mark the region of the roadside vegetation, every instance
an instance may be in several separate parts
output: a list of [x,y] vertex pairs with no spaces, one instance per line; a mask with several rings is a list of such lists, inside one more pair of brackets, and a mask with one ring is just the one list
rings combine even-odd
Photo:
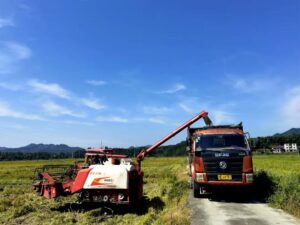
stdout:
[[300,218],[300,154],[280,154],[276,155],[254,155],[254,166],[256,170],[257,188],[257,192],[261,193],[261,197],[265,198],[264,200],[269,203],[272,207],[280,208],[299,218]]

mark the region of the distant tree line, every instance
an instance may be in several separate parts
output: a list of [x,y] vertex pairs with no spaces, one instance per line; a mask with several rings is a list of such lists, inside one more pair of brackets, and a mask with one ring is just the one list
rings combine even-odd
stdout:
[[[152,156],[156,157],[163,156],[167,157],[168,156],[182,156],[186,155],[186,150],[185,152],[186,147],[186,143],[187,142],[183,141],[177,144],[173,145],[171,145],[161,146],[150,153],[148,156]],[[119,154],[125,154],[131,157],[136,157],[142,150],[146,150],[148,147],[149,146],[139,147],[134,147],[132,146],[128,148],[114,148],[114,151]]]
[[252,145],[254,150],[266,148],[271,149],[273,145],[283,145],[286,143],[296,143],[298,146],[299,148],[300,144],[300,135],[298,134],[292,134],[294,135],[283,136],[279,135],[263,137],[251,138],[250,141],[251,145]]

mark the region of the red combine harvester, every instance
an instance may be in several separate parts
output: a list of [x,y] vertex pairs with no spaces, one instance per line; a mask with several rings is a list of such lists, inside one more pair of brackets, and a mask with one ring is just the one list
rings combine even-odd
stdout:
[[79,193],[78,203],[89,202],[99,202],[118,204],[129,204],[138,201],[143,195],[143,173],[141,169],[141,162],[145,156],[174,136],[201,118],[207,119],[208,112],[202,112],[192,118],[159,141],[137,155],[137,163],[133,162],[130,158],[125,155],[120,155],[116,154],[110,149],[86,149],[85,160],[85,166],[81,166],[78,162],[71,166],[59,165],[47,165],[41,168],[36,169],[36,175],[33,186],[36,191],[42,196],[49,198],[55,198],[59,196],[74,194]]
[[67,195],[79,192],[78,203],[91,202],[97,202],[127,204],[136,200],[139,199],[142,194],[142,182],[143,174],[138,172],[136,164],[126,155],[115,154],[112,149],[97,149],[87,148],[85,154],[84,167],[77,163],[73,166],[55,165],[47,165],[41,168],[38,168],[36,172],[36,177],[33,187],[41,195],[47,198],[55,198],[59,196]]

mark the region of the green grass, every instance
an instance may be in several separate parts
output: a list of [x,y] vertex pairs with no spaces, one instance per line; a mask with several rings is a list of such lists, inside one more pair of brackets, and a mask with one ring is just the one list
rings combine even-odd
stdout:
[[[146,158],[142,165],[144,176],[145,185],[144,186],[145,198],[136,210],[132,210],[126,213],[119,213],[112,218],[102,222],[103,216],[101,209],[97,208],[83,212],[79,212],[75,210],[59,210],[76,200],[76,195],[65,197],[60,197],[54,200],[45,199],[36,195],[31,186],[34,168],[38,167],[45,164],[72,164],[73,160],[53,160],[0,162],[0,224],[26,224],[30,225],[45,224],[98,224],[101,222],[104,224],[128,224],[132,225],[145,224],[190,224],[189,220],[190,212],[186,206],[189,192],[187,180],[186,167],[186,157],[177,157],[175,158]],[[274,207],[281,208],[300,218],[300,156],[296,155],[254,155],[254,163],[258,178],[261,178],[261,189],[267,189],[274,188],[266,200]]]

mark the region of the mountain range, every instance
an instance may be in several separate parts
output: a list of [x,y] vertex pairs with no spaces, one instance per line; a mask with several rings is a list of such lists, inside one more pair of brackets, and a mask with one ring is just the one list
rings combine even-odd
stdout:
[[296,135],[300,135],[300,128],[292,128],[282,133],[277,133],[273,135],[275,136],[283,136]]
[[33,144],[33,143],[23,147],[13,148],[0,147],[0,152],[24,152],[22,153],[28,152],[32,153],[41,152],[57,153],[64,152],[73,152],[78,150],[82,150],[82,148],[78,147],[71,147],[67,145],[63,144],[57,144],[59,145],[51,144],[41,144],[43,143],[37,144]]

